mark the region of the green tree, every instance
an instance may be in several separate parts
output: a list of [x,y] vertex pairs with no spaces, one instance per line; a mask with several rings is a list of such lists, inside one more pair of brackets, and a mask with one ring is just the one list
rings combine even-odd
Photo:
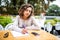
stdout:
[[5,3],[5,5],[2,9],[3,14],[4,12],[3,11],[4,7],[7,11],[6,10],[6,14],[17,14],[19,12],[17,12],[21,5],[21,4],[25,3],[29,3],[33,5],[34,6],[35,14],[35,15],[39,15],[41,12],[46,11],[49,6],[50,2],[56,1],[54,0],[47,0],[48,3],[46,5],[45,0],[10,0],[10,3],[9,0],[3,0]]
[[50,8],[47,9],[47,14],[45,15],[54,16],[60,16],[60,7],[59,7],[56,5],[52,5],[48,7]]
[[0,6],[1,4],[1,0],[0,1]]

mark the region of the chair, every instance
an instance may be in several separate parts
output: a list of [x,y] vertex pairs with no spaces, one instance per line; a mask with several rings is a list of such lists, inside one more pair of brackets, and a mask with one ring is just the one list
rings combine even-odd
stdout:
[[2,25],[0,25],[0,30],[3,30],[4,29]]
[[5,30],[6,30],[10,29],[8,28],[13,25],[13,23],[10,23],[6,25]]
[[56,26],[55,24],[55,29],[59,36],[60,34],[60,22],[57,22]]
[[55,24],[55,29],[58,30],[60,30],[60,22],[57,22],[56,26]]
[[49,33],[50,33],[52,29],[52,26],[49,21],[46,25],[45,23],[45,27]]
[[44,24],[46,20],[46,17],[42,15],[40,15],[40,19],[39,20],[41,28],[42,29],[45,31],[45,27]]

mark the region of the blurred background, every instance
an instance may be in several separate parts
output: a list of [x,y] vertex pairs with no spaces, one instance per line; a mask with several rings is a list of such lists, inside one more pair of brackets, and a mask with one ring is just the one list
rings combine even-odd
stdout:
[[[50,32],[52,31],[54,32],[53,30],[56,30],[56,29],[54,29],[55,28],[55,26],[57,26],[60,27],[60,0],[0,0],[0,24],[4,29],[7,25],[8,24],[14,22],[16,15],[18,15],[18,10],[20,8],[21,5],[25,3],[26,4],[29,3],[32,4],[34,6],[34,14],[36,19],[39,19],[40,21],[42,20],[40,20],[40,15],[42,12],[45,12],[45,16],[44,16],[46,19],[45,22],[43,21],[44,25],[48,23],[48,26],[52,26],[52,28]],[[45,29],[48,27],[46,26],[46,28],[45,28],[45,26],[44,27]],[[57,24],[59,24],[57,25]],[[44,20],[44,19],[43,19]],[[50,22],[50,23],[49,22]],[[57,28],[58,29],[58,28]],[[53,29],[53,30],[52,29]],[[48,30],[47,30],[48,31]]]
[[59,2],[60,0],[0,0],[0,15],[17,15],[18,14],[18,10],[22,4],[27,3],[29,3],[33,5],[34,6],[35,14],[35,15],[39,15],[41,12],[46,11],[46,15],[49,16],[60,16],[60,4],[59,6],[60,3]]

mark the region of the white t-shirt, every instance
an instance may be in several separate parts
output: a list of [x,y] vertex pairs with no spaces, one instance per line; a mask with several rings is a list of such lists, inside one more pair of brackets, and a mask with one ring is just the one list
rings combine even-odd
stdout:
[[35,16],[31,16],[28,20],[25,20],[21,19],[19,15],[17,16],[16,17],[16,18],[14,22],[13,21],[13,25],[12,25],[7,29],[11,30],[21,32],[23,23],[25,26],[26,24],[26,28],[29,29],[36,29],[34,30],[40,29],[40,26],[34,17]]

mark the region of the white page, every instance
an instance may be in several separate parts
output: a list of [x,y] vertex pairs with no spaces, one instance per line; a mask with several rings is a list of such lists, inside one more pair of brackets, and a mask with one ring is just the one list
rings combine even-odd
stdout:
[[14,31],[11,31],[11,32],[14,37],[21,36],[28,36],[29,34],[28,33],[24,34]]

